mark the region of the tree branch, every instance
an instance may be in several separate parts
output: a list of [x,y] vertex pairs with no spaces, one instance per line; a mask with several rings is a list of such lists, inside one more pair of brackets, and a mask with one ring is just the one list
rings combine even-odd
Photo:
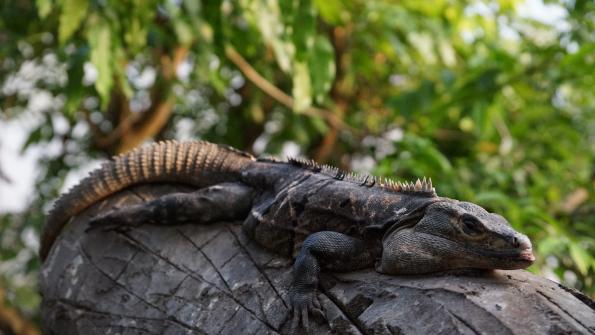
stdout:
[[130,113],[118,123],[117,127],[105,137],[97,137],[96,142],[98,147],[105,148],[111,147],[118,143],[115,150],[117,153],[126,151],[139,145],[142,141],[155,135],[164,127],[172,113],[174,104],[174,99],[169,96],[169,89],[170,83],[175,77],[175,71],[178,66],[185,58],[188,52],[187,48],[183,46],[178,46],[173,53],[173,58],[165,54],[160,55],[161,75],[165,83],[161,86],[156,83],[153,88],[152,97],[152,105],[144,113]]
[[165,126],[173,111],[174,103],[175,99],[169,94],[171,83],[175,78],[175,72],[177,68],[185,58],[188,52],[188,48],[184,46],[179,46],[174,49],[172,57],[165,54],[160,55],[161,73],[164,80],[164,87],[154,86],[154,90],[153,103],[147,112],[143,113],[143,117],[136,122],[131,121],[128,130],[121,133],[121,140],[116,150],[118,152],[125,152],[139,145],[145,140],[154,136]]
[[[266,94],[281,104],[288,108],[293,109],[294,103],[294,99],[272,84],[255,70],[232,46],[228,45],[225,48],[226,55],[231,62],[238,67],[245,77]],[[353,131],[351,127],[347,125],[331,111],[311,106],[302,112],[303,114],[314,117],[321,117],[335,127],[340,128],[348,128]]]
[[37,329],[33,323],[23,317],[16,308],[13,308],[8,305],[5,300],[5,293],[4,289],[0,288],[0,334],[4,334],[4,332],[9,334],[32,335],[39,335],[40,331]]

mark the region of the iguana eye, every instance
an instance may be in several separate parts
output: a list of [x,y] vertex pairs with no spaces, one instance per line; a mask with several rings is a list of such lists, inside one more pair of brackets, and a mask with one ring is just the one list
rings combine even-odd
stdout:
[[480,234],[483,233],[483,227],[480,221],[475,218],[471,216],[464,216],[462,219],[462,229],[465,234],[475,236]]

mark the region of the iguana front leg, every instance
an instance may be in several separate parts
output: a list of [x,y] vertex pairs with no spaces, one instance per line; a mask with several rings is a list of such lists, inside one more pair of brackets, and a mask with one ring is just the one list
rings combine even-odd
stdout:
[[241,219],[247,216],[252,205],[252,188],[240,183],[222,183],[190,193],[172,193],[144,203],[110,211],[90,219],[90,228],[125,229],[143,223],[168,224],[176,224],[192,222],[205,223],[220,221]]
[[318,278],[321,268],[337,271],[348,271],[372,266],[376,257],[365,245],[363,241],[338,232],[328,231],[322,231],[309,235],[304,242],[293,266],[293,283],[290,291],[291,303],[290,309],[293,315],[290,333],[295,334],[300,324],[308,333],[309,329],[308,313],[313,312],[321,312],[316,296],[316,292],[318,284]]

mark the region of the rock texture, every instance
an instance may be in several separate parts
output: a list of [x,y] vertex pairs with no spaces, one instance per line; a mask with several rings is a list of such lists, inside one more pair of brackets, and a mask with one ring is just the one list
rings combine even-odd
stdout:
[[[205,226],[195,225],[166,226],[144,225],[125,231],[86,231],[88,217],[113,207],[141,202],[169,192],[189,190],[179,186],[167,185],[140,186],[121,192],[94,206],[72,221],[62,233],[43,266],[40,278],[40,287],[43,297],[41,310],[45,332],[49,334],[270,334],[286,333],[290,322],[286,319],[288,302],[287,288],[291,278],[291,262],[268,252],[246,238],[241,231],[240,223],[222,223]],[[389,277],[370,270],[341,274],[323,273],[323,286],[319,297],[327,319],[312,321],[312,333],[367,334],[595,334],[595,303],[580,293],[524,271],[495,271],[461,275]]]

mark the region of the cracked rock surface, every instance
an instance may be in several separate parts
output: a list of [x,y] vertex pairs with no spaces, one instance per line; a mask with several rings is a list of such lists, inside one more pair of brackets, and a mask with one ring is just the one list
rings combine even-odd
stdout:
[[[174,226],[141,225],[126,231],[86,230],[89,217],[106,210],[152,199],[163,194],[191,189],[170,185],[153,185],[138,187],[121,192],[97,204],[73,220],[62,233],[42,268],[40,276],[40,288],[43,298],[41,309],[45,332],[49,334],[282,334],[287,332],[290,322],[286,320],[288,301],[287,288],[291,280],[291,261],[264,250],[242,234],[240,224],[227,222],[201,226],[191,224]],[[322,273],[320,300],[327,320],[312,320],[312,331],[319,334],[595,334],[595,302],[580,293],[524,271],[495,271],[463,275],[385,277],[370,269],[347,273]]]

